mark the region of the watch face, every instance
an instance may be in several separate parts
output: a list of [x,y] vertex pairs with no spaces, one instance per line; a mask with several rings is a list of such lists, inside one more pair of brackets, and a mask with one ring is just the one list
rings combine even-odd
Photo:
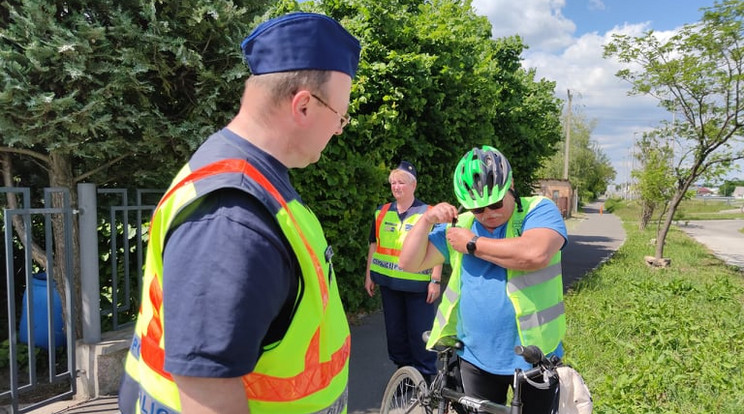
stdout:
[[468,251],[469,254],[473,254],[475,252],[476,248],[475,240],[471,240],[467,243],[466,247]]

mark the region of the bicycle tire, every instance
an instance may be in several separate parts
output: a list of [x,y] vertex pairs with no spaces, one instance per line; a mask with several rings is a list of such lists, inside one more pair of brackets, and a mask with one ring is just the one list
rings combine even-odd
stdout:
[[428,391],[426,383],[421,373],[416,369],[410,366],[404,366],[395,371],[389,380],[383,395],[380,414],[432,414],[431,408],[427,406],[422,402]]

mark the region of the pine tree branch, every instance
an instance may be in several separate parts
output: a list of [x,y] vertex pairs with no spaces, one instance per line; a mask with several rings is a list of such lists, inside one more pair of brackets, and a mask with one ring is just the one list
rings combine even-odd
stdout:
[[95,174],[117,163],[127,157],[134,153],[127,153],[129,154],[122,155],[94,169],[78,176],[73,179],[74,183],[78,183]]
[[51,159],[47,156],[38,152],[22,148],[16,148],[10,147],[0,146],[0,152],[5,153],[13,153],[17,154],[26,155],[37,159],[49,165]]

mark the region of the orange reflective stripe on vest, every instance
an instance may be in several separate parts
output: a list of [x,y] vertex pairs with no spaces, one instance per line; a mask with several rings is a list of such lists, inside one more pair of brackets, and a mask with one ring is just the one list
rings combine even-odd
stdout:
[[[330,360],[325,362],[320,362],[320,328],[318,328],[312,338],[305,356],[305,370],[291,378],[275,377],[258,373],[246,374],[242,379],[248,398],[272,402],[279,402],[297,399],[313,394],[325,388],[344,367],[350,352],[350,339],[348,335],[343,345],[333,353]],[[319,284],[323,309],[328,306],[328,286],[320,262],[311,245],[279,191],[254,167],[246,161],[237,159],[227,159],[210,164],[191,173],[169,190],[158,205],[157,209],[178,189],[210,176],[223,173],[241,173],[250,177],[259,184],[279,202],[299,234],[312,261]],[[160,311],[162,307],[162,287],[156,274],[149,287],[149,295],[153,310],[153,316],[141,341],[141,358],[148,366],[160,375],[172,381],[172,376],[163,370],[165,353],[160,344],[163,333]],[[153,225],[159,216],[157,212],[153,216]]]
[[[380,230],[384,217],[387,213],[392,203],[388,203],[382,206],[376,220],[376,227],[375,225],[377,245],[375,252],[384,255],[400,257],[401,251],[400,249],[389,248],[381,247],[380,242]],[[427,211],[434,207],[428,206]]]
[[399,257],[400,255],[400,250],[381,247],[380,242],[380,229],[385,216],[391,207],[391,203],[388,203],[382,206],[376,220],[376,237],[377,241],[376,252],[385,255],[389,255]]
[[380,211],[376,219],[375,232],[377,243],[379,246],[380,234],[380,228],[385,215],[386,215],[388,211],[391,206],[391,203],[387,203],[381,207]]
[[347,338],[340,350],[333,354],[331,360],[324,362],[319,362],[319,333],[317,330],[312,339],[305,357],[305,370],[294,377],[286,378],[273,377],[263,374],[254,373],[243,376],[242,380],[248,398],[259,396],[262,401],[278,402],[290,399],[298,399],[311,394],[328,386],[339,371],[344,367],[350,351],[350,337]]
[[328,288],[319,259],[312,249],[310,244],[304,234],[300,231],[300,227],[296,220],[289,209],[284,199],[276,188],[253,166],[244,160],[236,159],[228,159],[215,162],[199,169],[191,173],[177,184],[172,187],[159,203],[158,207],[178,189],[184,186],[204,178],[221,173],[242,173],[252,178],[274,197],[286,211],[299,233],[307,250],[310,254],[312,259],[321,289],[321,295],[324,308],[327,304],[328,298]]
[[141,338],[140,351],[142,360],[152,369],[162,376],[172,381],[172,376],[164,370],[164,360],[165,356],[164,349],[159,346],[163,333],[160,312],[162,301],[162,290],[159,284],[157,276],[153,278],[149,288],[149,293],[153,311],[153,316],[148,325],[146,334]]

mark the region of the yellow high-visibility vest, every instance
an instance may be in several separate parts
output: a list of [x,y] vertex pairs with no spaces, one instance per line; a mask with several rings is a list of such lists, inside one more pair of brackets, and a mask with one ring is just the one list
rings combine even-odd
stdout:
[[[507,294],[514,308],[519,336],[522,345],[536,345],[546,354],[556,350],[565,334],[566,324],[564,309],[561,263],[561,252],[557,251],[545,268],[532,271],[519,271],[507,269]],[[460,296],[462,265],[463,254],[448,246],[451,266],[453,271],[449,281],[442,295],[442,300],[438,309],[427,346],[430,350],[440,338],[456,335],[458,304]],[[506,238],[518,237],[521,233],[522,224],[528,212],[536,207],[545,197],[522,197],[522,205],[528,205],[526,211],[521,212],[515,211],[507,223]],[[458,227],[471,228],[475,218],[471,212],[460,214],[457,223]]]
[[429,281],[432,270],[428,269],[418,272],[408,272],[401,269],[398,264],[402,246],[408,232],[430,206],[423,205],[409,209],[410,213],[402,222],[396,210],[390,211],[391,203],[387,203],[377,210],[375,214],[376,249],[373,255],[369,270],[384,276],[401,279],[417,281]]
[[269,413],[303,414],[312,413],[345,413],[347,404],[348,362],[350,350],[350,333],[330,261],[329,249],[320,224],[315,215],[297,200],[286,200],[265,176],[247,161],[240,159],[222,159],[193,171],[188,164],[183,167],[158,205],[152,219],[144,276],[142,302],[132,345],[126,361],[126,375],[139,384],[139,397],[132,412],[155,414],[177,413],[181,411],[178,389],[171,375],[163,369],[165,355],[164,340],[163,307],[162,294],[162,255],[166,235],[178,213],[195,200],[219,188],[237,188],[254,195],[272,212],[297,257],[301,268],[304,288],[296,306],[296,312],[282,340],[262,353],[253,372],[242,378],[250,412],[254,414]]

